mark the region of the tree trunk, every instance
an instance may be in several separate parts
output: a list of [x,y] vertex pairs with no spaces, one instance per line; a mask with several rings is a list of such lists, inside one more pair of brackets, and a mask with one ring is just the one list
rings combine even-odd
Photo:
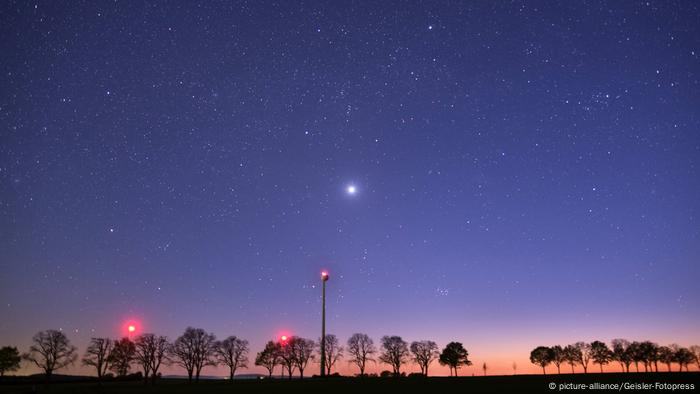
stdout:
[[560,365],[557,365],[557,368],[558,374],[561,374],[560,369]]
[[569,364],[571,365],[572,374],[574,374],[575,373],[574,366],[573,364]]
[[542,366],[543,370],[543,375],[546,375],[546,371],[544,366]]
[[456,366],[454,367],[455,375],[453,376],[457,377],[458,375],[457,371],[457,367]]
[[601,362],[600,367],[600,372],[603,373],[603,365]]

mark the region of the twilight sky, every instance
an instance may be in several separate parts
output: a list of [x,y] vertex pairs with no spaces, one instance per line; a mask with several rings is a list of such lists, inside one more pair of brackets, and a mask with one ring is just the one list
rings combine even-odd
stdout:
[[[700,344],[700,44],[700,10],[696,2],[292,2],[223,2],[187,3],[5,1],[0,6],[0,344],[27,349],[34,331],[60,327],[82,351],[91,336],[119,337],[127,320],[137,321],[140,330],[176,337],[189,325],[205,328],[221,338],[234,334],[249,339],[254,353],[282,332],[316,339],[320,334],[320,269],[328,269],[328,331],[345,340],[354,332],[402,335],[406,340],[433,339],[441,346],[454,339],[463,342],[476,366],[461,372],[469,375],[486,361],[492,373],[510,373],[513,360],[522,372],[539,370],[526,359],[534,346],[620,337],[686,345]],[[340,372],[354,372],[342,361]]]

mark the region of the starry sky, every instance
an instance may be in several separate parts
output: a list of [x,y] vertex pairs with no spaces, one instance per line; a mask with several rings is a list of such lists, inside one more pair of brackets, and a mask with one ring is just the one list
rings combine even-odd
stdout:
[[[157,2],[5,1],[0,4],[0,342],[26,350],[34,331],[61,328],[82,351],[91,336],[123,336],[126,322],[137,322],[139,330],[176,337],[188,326],[204,327],[221,338],[234,334],[248,339],[254,352],[282,332],[316,339],[320,334],[320,271],[328,268],[328,330],[344,342],[353,332],[367,332],[377,341],[384,334],[399,334],[407,340],[433,339],[441,346],[454,339],[463,342],[476,366],[461,371],[469,375],[486,362],[491,373],[510,373],[514,360],[522,372],[539,370],[526,359],[534,346],[618,337],[688,345],[700,343],[700,197],[700,9],[695,1],[555,2],[291,2]],[[90,372],[78,365],[63,372]],[[355,372],[344,361],[339,372]],[[430,372],[448,374],[435,364]],[[372,365],[370,373],[389,368]]]

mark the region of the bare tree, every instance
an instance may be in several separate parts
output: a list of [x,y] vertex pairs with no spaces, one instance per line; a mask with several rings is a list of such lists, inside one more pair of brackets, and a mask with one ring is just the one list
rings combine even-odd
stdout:
[[216,339],[214,335],[200,328],[196,328],[188,327],[182,336],[178,337],[171,348],[171,354],[176,364],[182,366],[187,372],[190,383],[194,374],[196,383],[199,381],[200,374],[203,367],[217,364],[214,359]]
[[272,341],[268,341],[265,347],[261,352],[257,353],[255,360],[255,365],[263,367],[267,369],[269,374],[268,377],[272,377],[273,369],[274,371],[275,366],[279,364],[279,345]]
[[303,373],[306,366],[310,360],[314,359],[314,350],[316,346],[314,340],[293,336],[289,340],[288,346],[291,350],[293,362],[296,367],[299,371],[300,376],[303,380]]
[[515,362],[512,363],[513,374],[516,375],[517,373],[517,363]]
[[21,357],[17,348],[15,347],[5,346],[0,349],[0,377],[5,375],[6,372],[14,371],[20,368]]
[[249,347],[247,340],[241,339],[234,336],[229,336],[229,337],[216,343],[216,354],[220,362],[228,366],[230,374],[229,375],[231,382],[233,381],[236,370],[240,368],[247,368]]
[[348,361],[358,366],[360,372],[360,376],[364,376],[366,365],[368,361],[375,361],[371,356],[377,352],[372,339],[367,334],[359,333],[355,333],[347,340],[347,351],[352,359]]
[[551,362],[556,366],[558,374],[561,374],[560,368],[561,364],[565,363],[567,360],[567,355],[563,348],[559,345],[554,345],[556,346],[551,347]]
[[594,363],[598,363],[600,366],[600,372],[603,373],[603,365],[607,364],[613,359],[613,355],[612,351],[608,348],[606,344],[600,341],[595,341],[591,343],[591,357]]
[[486,363],[484,362],[482,366],[483,372],[484,372],[484,376],[486,376],[488,367]]
[[114,342],[112,350],[109,357],[110,369],[115,372],[119,376],[126,376],[129,371],[135,356],[136,350],[135,345],[129,338],[125,337]]
[[472,365],[472,362],[468,359],[469,353],[460,342],[449,342],[439,356],[439,363],[442,365],[448,365],[450,368],[450,372],[451,376],[454,369],[454,376],[458,376],[458,368],[463,365]]
[[413,354],[413,359],[419,366],[423,375],[428,376],[428,368],[430,363],[438,358],[440,354],[436,343],[429,340],[424,340],[422,341],[415,341],[411,343],[410,350]]
[[111,339],[107,338],[91,338],[90,344],[88,346],[82,360],[82,364],[86,366],[91,366],[96,368],[98,379],[101,379],[109,369],[110,363],[109,357],[113,347],[113,343]]
[[77,350],[70,342],[63,332],[55,330],[47,330],[36,333],[32,339],[33,343],[30,347],[29,352],[24,354],[23,358],[33,363],[45,372],[47,380],[49,381],[54,371],[65,367],[74,363],[78,357]]
[[326,374],[330,376],[332,368],[335,364],[343,355],[343,347],[339,345],[339,341],[336,336],[332,334],[327,334],[324,341],[319,341],[319,358],[321,354],[320,347],[323,342],[325,345],[325,354],[326,358],[325,362],[326,370]]
[[277,353],[279,360],[279,362],[282,366],[282,375],[284,375],[284,369],[286,368],[288,375],[288,379],[292,379],[293,374],[295,367],[295,356],[292,348],[290,345],[291,339],[281,342],[279,342],[277,348]]
[[405,364],[408,360],[409,355],[408,344],[399,336],[383,336],[381,339],[381,353],[378,359],[381,361],[392,366],[394,376],[400,376],[400,371],[401,365]]
[[141,365],[144,371],[144,380],[147,381],[150,375],[152,382],[155,383],[159,368],[164,361],[167,361],[167,354],[170,349],[170,345],[166,337],[147,333],[136,338],[135,343],[136,350],[135,357],[136,361]]

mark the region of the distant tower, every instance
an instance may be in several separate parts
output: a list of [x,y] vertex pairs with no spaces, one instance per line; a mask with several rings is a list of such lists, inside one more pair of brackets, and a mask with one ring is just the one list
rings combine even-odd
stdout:
[[325,328],[325,315],[326,293],[326,282],[330,279],[327,271],[321,271],[322,287],[322,321],[321,344],[320,342],[321,352],[320,375],[325,377],[326,371],[326,364],[325,343],[326,339]]

